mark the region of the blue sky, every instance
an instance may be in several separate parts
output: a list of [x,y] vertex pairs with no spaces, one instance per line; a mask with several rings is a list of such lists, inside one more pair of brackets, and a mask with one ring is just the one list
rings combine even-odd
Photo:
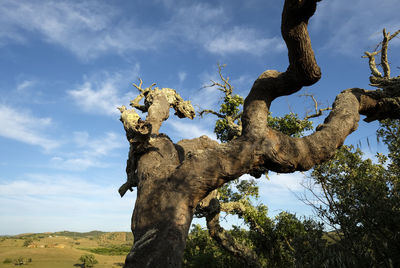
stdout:
[[[99,230],[110,231],[128,231],[136,193],[129,193],[121,200],[116,189],[126,180],[125,169],[128,146],[116,106],[129,104],[137,92],[131,84],[142,77],[145,86],[155,83],[161,87],[175,88],[185,99],[189,99],[198,108],[217,108],[222,96],[213,88],[202,88],[212,79],[217,79],[217,63],[226,63],[225,72],[238,94],[246,95],[257,76],[267,69],[285,70],[287,65],[286,50],[280,36],[280,15],[283,1],[235,0],[195,1],[171,0],[103,1],[28,1],[0,0],[0,188],[0,235],[64,230],[79,231]],[[365,50],[371,51],[380,40],[383,26],[392,32],[400,28],[397,0],[376,0],[330,1],[325,0],[319,3],[317,13],[310,22],[310,32],[317,59],[322,69],[323,77],[319,83],[302,91],[314,94],[323,106],[330,104],[341,90],[352,87],[368,87],[369,70],[366,59],[360,59]],[[270,208],[271,216],[286,210],[302,215],[311,215],[310,209],[297,200],[294,194],[304,191],[300,184],[304,174],[271,174],[271,180],[260,179],[261,200]],[[197,137],[204,134],[215,138],[213,131],[214,118],[210,116],[192,121],[175,118],[172,114],[161,130],[175,140]],[[281,98],[272,105],[273,115],[282,115],[291,111],[304,115],[313,106],[309,99],[297,95]],[[377,123],[367,124],[362,122],[358,131],[349,137],[348,143],[365,142],[367,137],[374,141]],[[396,39],[391,43],[389,60],[398,64],[400,40]],[[374,143],[366,150],[367,156],[384,149],[381,145]]]

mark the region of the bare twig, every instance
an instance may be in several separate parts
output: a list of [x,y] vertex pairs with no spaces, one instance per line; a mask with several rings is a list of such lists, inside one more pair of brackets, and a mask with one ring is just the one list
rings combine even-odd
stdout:
[[201,110],[199,113],[199,117],[200,115],[201,117],[205,114],[211,114],[215,115],[220,118],[224,118],[227,117],[219,113],[212,110],[207,109],[203,109],[205,110]]
[[147,112],[147,109],[145,105],[142,105],[138,103],[145,97],[146,92],[150,91],[152,86],[154,85],[156,84],[154,84],[148,88],[144,89],[142,89],[143,82],[141,78],[139,78],[140,83],[139,84],[139,85],[133,83],[133,85],[140,93],[135,99],[130,102],[130,105],[135,108],[143,112]]
[[366,51],[365,53],[364,51],[365,56],[362,56],[362,58],[369,58],[369,65],[372,75],[376,77],[382,77],[382,75],[378,69],[377,69],[375,60],[375,56],[382,51],[376,51],[372,53]]
[[387,54],[389,38],[390,38],[390,32],[386,33],[386,29],[384,27],[383,32],[382,50],[381,55],[381,65],[384,72],[384,77],[386,78],[390,78],[390,67],[388,61]]
[[[229,140],[240,136],[242,131],[242,124],[241,122],[242,112],[235,114],[230,114],[222,112],[222,110],[219,112],[209,109],[205,109],[198,112],[199,116],[203,116],[205,114],[212,114],[223,120],[227,123],[227,129],[230,134]],[[222,82],[218,82],[211,80],[211,84],[203,87],[217,87],[217,89],[225,93],[224,102],[226,103],[231,102],[229,101],[237,96],[232,96],[233,88],[229,81],[229,77],[225,78],[222,73],[222,69],[227,65],[222,65],[218,64],[218,73],[220,78]]]
[[308,94],[307,93],[300,95],[303,96],[309,97],[313,100],[314,104],[315,113],[311,115],[306,115],[304,119],[307,120],[311,118],[314,118],[322,115],[323,112],[328,110],[332,110],[332,107],[330,107],[322,108],[318,109],[318,103],[314,96],[312,94]]
[[231,96],[231,95],[233,91],[233,86],[229,83],[229,79],[231,78],[227,77],[225,78],[222,73],[222,69],[227,66],[224,64],[222,65],[218,64],[218,73],[220,78],[223,83],[215,82],[214,80],[210,80],[211,84],[212,85],[207,85],[202,88],[209,88],[214,87],[216,86],[218,90],[224,92],[226,98],[227,97]]
[[[383,32],[383,41],[380,42],[376,47],[372,53],[368,52],[365,52],[363,58],[369,58],[369,64],[371,71],[372,75],[375,77],[381,78],[390,79],[390,68],[388,60],[387,52],[388,48],[388,42],[398,35],[400,32],[400,30],[398,30],[394,33],[391,36],[389,32],[386,32],[386,30],[384,27]],[[384,73],[382,76],[382,74],[377,68],[377,66],[375,60],[375,56],[379,54],[380,52],[381,54],[381,64],[380,64]],[[378,50],[379,46],[381,46],[381,50]]]
[[141,88],[143,83],[143,82],[141,78],[138,78],[140,82],[139,85],[133,83],[133,86],[137,88],[138,89],[140,93],[142,93],[145,91]]

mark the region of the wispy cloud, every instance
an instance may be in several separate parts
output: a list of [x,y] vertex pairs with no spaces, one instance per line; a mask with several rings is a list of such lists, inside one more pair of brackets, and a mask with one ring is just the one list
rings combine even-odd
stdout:
[[[129,230],[129,219],[132,209],[132,204],[136,198],[134,194],[127,195],[124,199],[120,198],[117,191],[118,185],[103,185],[97,182],[92,177],[90,181],[79,177],[60,174],[25,174],[23,179],[19,179],[7,182],[0,182],[0,212],[2,216],[2,224],[0,227],[0,234],[14,234],[23,230],[31,232],[57,231],[66,229],[71,230],[86,231],[96,229],[102,229],[106,226],[114,228],[114,231],[119,230]],[[79,223],[81,218],[85,218],[84,224]]]
[[36,83],[36,81],[32,80],[25,80],[23,81],[19,83],[18,83],[16,88],[17,92],[21,92],[35,85]]
[[[214,87],[204,87],[196,92],[191,98],[191,101],[195,108],[204,109],[214,109],[218,103],[222,102],[223,93]],[[197,107],[200,105],[201,103],[201,107]]]
[[187,73],[182,71],[181,71],[179,72],[178,73],[178,78],[180,83],[183,83],[181,82],[185,81],[186,77],[187,77]]
[[[6,31],[0,31],[0,45],[10,41],[19,42],[27,42],[26,33],[33,33],[38,35],[47,42],[61,45],[75,54],[82,59],[86,60],[94,58],[103,53],[123,53],[130,50],[146,50],[152,48],[158,39],[163,35],[161,31],[137,25],[132,20],[128,21],[122,21],[119,16],[121,11],[113,6],[95,1],[74,2],[68,1],[47,1],[38,3],[34,3],[30,1],[10,1],[4,0],[0,6],[0,12],[2,16],[0,20],[2,27]],[[132,42],[133,36],[141,42]]]
[[171,132],[167,132],[180,138],[185,139],[197,138],[203,135],[205,135],[215,140],[216,140],[216,137],[214,133],[213,133],[208,129],[203,128],[202,126],[197,123],[187,122],[182,121],[184,120],[174,119],[171,118],[163,124],[168,128],[172,131]]
[[254,82],[257,78],[256,75],[251,75],[243,74],[245,75],[240,75],[240,76],[234,79],[230,82],[233,87],[234,87],[233,93],[236,94],[243,95],[241,96],[246,96],[250,90]]
[[30,1],[20,1],[4,0],[0,7],[2,31],[0,29],[0,45],[12,42],[29,43],[28,36],[32,33],[46,42],[59,45],[70,51],[83,60],[87,61],[104,54],[119,54],[124,55],[130,51],[143,51],[157,49],[166,44],[186,42],[196,45],[209,52],[218,54],[237,53],[248,53],[258,55],[279,50],[283,47],[280,39],[273,36],[259,38],[264,35],[254,28],[243,26],[231,27],[232,17],[222,5],[212,5],[205,3],[194,3],[182,2],[178,5],[164,0],[164,6],[170,15],[160,24],[156,25],[149,22],[135,20],[135,16],[127,18],[121,15],[123,11],[104,2],[92,1],[79,2],[69,1],[49,1],[38,3],[34,3]]
[[17,109],[0,103],[0,136],[7,138],[16,140],[25,143],[39,146],[46,150],[50,150],[55,148],[59,146],[60,142],[54,139],[46,137],[45,131],[52,127],[52,118],[44,118],[36,117],[29,112],[22,109]]
[[[311,207],[303,203],[299,198],[303,196],[305,189],[302,185],[305,180],[305,175],[299,172],[288,174],[279,174],[270,172],[268,179],[263,176],[255,181],[258,183],[260,196],[260,201],[269,208],[270,217],[276,215],[283,211],[296,212],[301,214],[299,215],[311,215],[312,211]],[[240,179],[251,179],[251,175],[243,175]]]
[[57,154],[51,159],[51,163],[58,169],[62,169],[76,171],[80,171],[95,167],[105,168],[110,165],[102,160],[105,157],[111,158],[113,152],[117,149],[125,147],[126,145],[118,134],[112,132],[106,133],[105,136],[97,138],[90,137],[89,132],[74,132],[72,143],[76,146],[72,153]]
[[377,43],[382,40],[382,30],[385,26],[391,32],[399,29],[400,21],[396,7],[399,4],[397,0],[374,1],[372,0],[353,0],[350,6],[347,1],[323,1],[318,5],[318,9],[314,17],[311,21],[311,29],[319,34],[324,33],[330,34],[326,38],[326,42],[323,46],[334,53],[361,56],[362,50],[373,49]]
[[134,70],[110,73],[105,71],[99,73],[84,77],[84,82],[76,87],[75,89],[68,91],[69,96],[71,96],[80,109],[86,112],[95,114],[116,116],[119,115],[118,107],[134,98],[135,92],[133,87],[128,88],[132,91],[125,94],[121,93],[121,89],[126,88],[130,83],[132,81],[138,77],[140,67],[137,63],[133,69]]
[[304,178],[304,176],[301,172],[297,172],[295,173],[285,174],[281,174],[273,173],[269,176],[269,180],[267,179],[262,179],[260,185],[261,190],[262,188],[263,193],[282,192],[296,192],[304,190],[301,184]]
[[231,23],[233,19],[228,13],[223,6],[214,6],[204,3],[198,3],[194,4],[183,4],[177,9],[175,8],[171,9],[172,14],[172,18],[168,25],[167,31],[178,33],[187,40],[200,45],[209,52],[217,54],[247,53],[255,55],[260,55],[283,50],[285,47],[280,38],[273,36],[266,39],[260,31],[248,26],[235,26],[233,27]]
[[225,32],[221,33],[213,39],[207,41],[205,46],[208,51],[219,54],[237,53],[241,53],[245,52],[256,55],[261,55],[270,52],[282,51],[286,48],[281,38],[276,37],[268,38],[260,38],[261,34],[256,31],[257,30],[237,26],[232,29]]

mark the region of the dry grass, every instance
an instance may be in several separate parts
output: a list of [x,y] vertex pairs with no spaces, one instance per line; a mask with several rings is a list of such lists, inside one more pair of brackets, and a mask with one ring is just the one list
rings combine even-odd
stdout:
[[[79,256],[90,253],[79,248],[95,248],[100,246],[100,244],[104,245],[107,241],[97,239],[92,237],[90,238],[84,237],[74,238],[63,236],[52,236],[48,233],[40,239],[34,240],[33,244],[37,247],[24,247],[23,245],[25,240],[21,238],[12,237],[4,239],[0,239],[0,267],[17,267],[12,263],[6,264],[2,262],[6,259],[17,259],[18,257],[31,258],[33,261],[24,267],[41,268],[70,268],[79,263]],[[124,262],[125,256],[107,256],[94,254],[99,263],[94,266],[98,268],[122,267],[119,264]],[[114,239],[111,244],[117,244]],[[127,241],[120,241],[121,244]]]

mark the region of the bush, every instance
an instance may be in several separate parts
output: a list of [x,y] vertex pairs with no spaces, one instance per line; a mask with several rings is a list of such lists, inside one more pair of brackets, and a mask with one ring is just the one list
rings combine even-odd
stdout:
[[32,262],[32,258],[28,258],[20,257],[18,258],[13,260],[15,266],[16,265],[25,265],[31,262]]
[[27,247],[33,243],[35,241],[31,238],[26,238],[23,245],[25,247]]
[[90,248],[80,248],[80,249],[88,251],[92,253],[98,254],[101,255],[115,256],[126,255],[129,253],[132,247],[130,244],[123,244],[121,245],[110,245],[106,247]]
[[93,267],[94,265],[98,263],[98,262],[93,254],[84,254],[86,255],[82,255],[79,259],[83,264],[82,265],[83,268],[89,267]]
[[12,263],[12,259],[11,258],[7,258],[2,262],[5,264],[7,264]]

